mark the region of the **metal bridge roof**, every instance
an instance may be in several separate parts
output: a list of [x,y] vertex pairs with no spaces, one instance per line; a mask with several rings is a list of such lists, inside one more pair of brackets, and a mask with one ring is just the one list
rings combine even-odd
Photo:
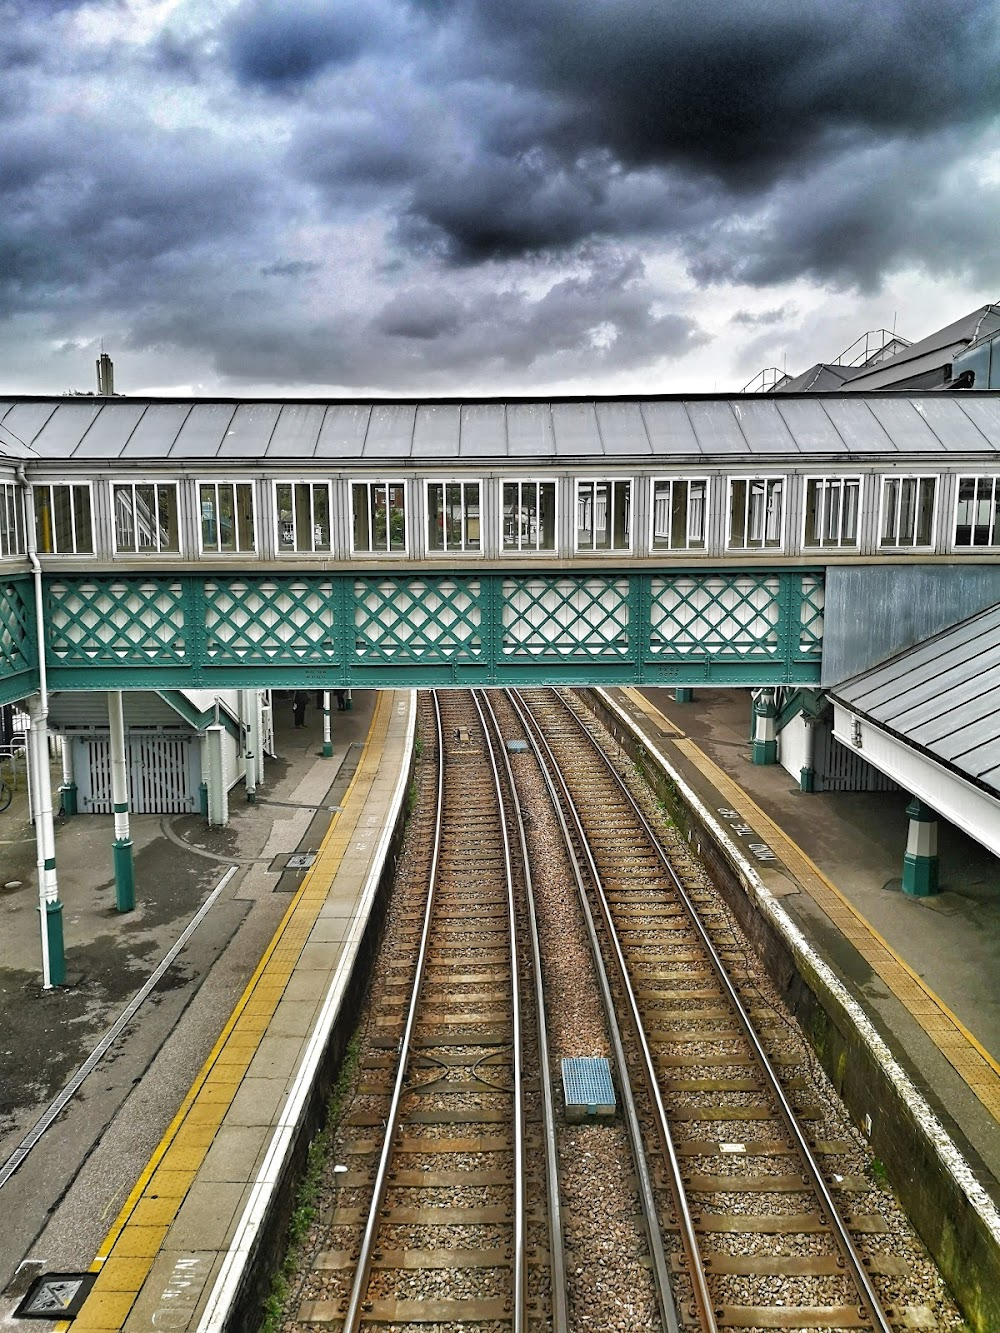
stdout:
[[1000,791],[1000,605],[995,605],[841,685],[832,694],[846,705],[983,786]]
[[488,460],[687,459],[806,458],[1000,452],[1000,393],[967,391],[956,395],[911,393],[714,396],[583,399],[290,401],[69,397],[0,399],[0,455],[46,459],[100,460],[330,460],[347,461]]

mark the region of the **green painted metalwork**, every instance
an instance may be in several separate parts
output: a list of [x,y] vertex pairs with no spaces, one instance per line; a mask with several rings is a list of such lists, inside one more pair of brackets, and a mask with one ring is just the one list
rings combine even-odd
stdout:
[[0,705],[21,699],[38,688],[38,659],[33,582],[31,576],[14,576],[0,581]]
[[[340,573],[289,575],[48,576],[45,581],[46,659],[52,689],[180,689],[265,686],[339,687],[537,683],[818,685],[822,647],[823,574],[813,570],[715,570],[702,573],[611,569],[599,573],[543,570],[472,574]],[[21,697],[33,688],[37,670],[28,581],[9,580],[0,620],[0,636],[7,658],[0,661],[0,682],[8,699]]]

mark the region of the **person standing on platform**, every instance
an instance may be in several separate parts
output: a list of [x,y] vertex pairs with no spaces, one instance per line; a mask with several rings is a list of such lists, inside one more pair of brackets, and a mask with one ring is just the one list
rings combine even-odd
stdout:
[[344,689],[336,689],[335,693],[337,704],[337,711],[346,711],[346,693]]
[[305,715],[308,697],[306,691],[302,690],[296,690],[293,695],[293,710],[294,724],[296,728],[302,728],[305,724]]

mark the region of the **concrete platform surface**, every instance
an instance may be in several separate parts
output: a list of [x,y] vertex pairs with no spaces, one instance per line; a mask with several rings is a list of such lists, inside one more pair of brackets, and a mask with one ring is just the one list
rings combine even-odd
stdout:
[[[256,804],[246,804],[239,787],[230,792],[231,823],[211,830],[200,816],[137,816],[130,823],[135,848],[136,910],[122,915],[114,909],[111,817],[77,816],[56,825],[56,857],[66,945],[67,986],[42,991],[34,843],[23,780],[0,824],[0,1173],[100,1041],[223,880],[224,885],[188,940],[134,1016],[0,1190],[0,1331],[29,1326],[10,1316],[37,1271],[85,1271],[172,1120],[264,954],[307,871],[284,868],[290,854],[318,852],[335,808],[352,778],[371,722],[376,693],[355,691],[352,711],[333,712],[333,756],[322,757],[322,713],[310,705],[304,729],[294,729],[290,699],[275,696],[275,745]],[[261,1133],[261,1106],[248,1093],[246,1125],[228,1125],[211,1161],[220,1177],[211,1204],[217,1215],[229,1187],[235,1214],[241,1190],[226,1185],[226,1154],[236,1148],[232,1135]],[[258,1054],[266,1086],[290,1058],[277,1034]],[[296,995],[292,1027],[299,1028],[321,999]]]

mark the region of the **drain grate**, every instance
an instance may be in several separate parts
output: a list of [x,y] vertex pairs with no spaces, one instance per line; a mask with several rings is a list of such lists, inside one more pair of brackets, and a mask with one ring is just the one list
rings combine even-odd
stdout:
[[515,739],[506,741],[506,747],[509,752],[520,753],[528,751],[529,747],[528,742],[522,739]]
[[568,1121],[577,1122],[587,1118],[611,1118],[617,1108],[609,1060],[603,1057],[576,1057],[562,1060],[562,1078],[566,1117]]
[[308,853],[306,854],[294,854],[289,856],[285,863],[285,869],[306,869],[312,866],[316,858],[316,853]]
[[14,1312],[14,1317],[54,1320],[75,1318],[79,1313],[97,1277],[97,1273],[49,1273],[35,1280],[24,1299]]

